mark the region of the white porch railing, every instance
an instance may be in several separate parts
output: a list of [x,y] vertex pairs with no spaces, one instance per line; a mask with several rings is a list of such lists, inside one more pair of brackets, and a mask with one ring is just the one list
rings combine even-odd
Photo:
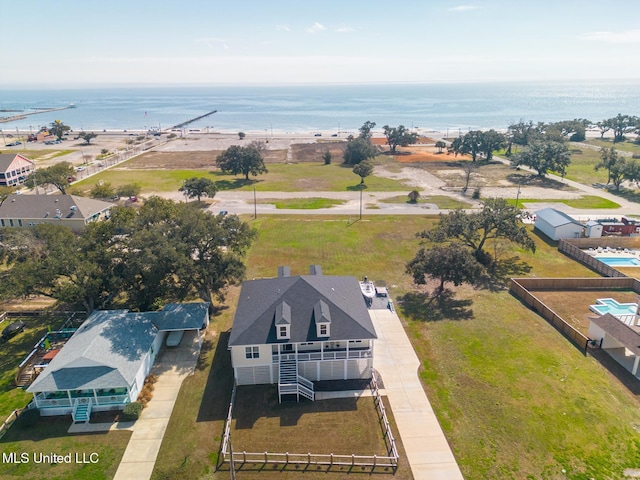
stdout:
[[278,363],[283,360],[295,360],[299,362],[306,361],[314,361],[337,360],[349,359],[370,358],[372,357],[372,349],[361,349],[359,350],[350,350],[315,352],[282,353],[272,353],[272,363]]
[[51,408],[68,407],[72,406],[72,402],[79,401],[77,402],[82,404],[91,402],[94,405],[124,404],[129,402],[129,398],[128,395],[121,395],[99,396],[95,397],[91,396],[83,397],[72,397],[70,401],[69,397],[64,397],[52,399],[47,399],[44,394],[41,393],[36,396],[38,408]]
[[94,404],[98,405],[117,404],[129,403],[129,398],[127,394],[123,395],[99,396],[92,399]]
[[41,393],[37,397],[37,408],[44,408],[53,407],[57,408],[62,407],[71,407],[72,404],[68,397],[64,397],[53,399],[45,399],[44,396],[40,397]]
[[315,398],[314,386],[312,382],[301,376],[299,374],[297,378],[298,382],[298,393],[308,399],[314,402]]

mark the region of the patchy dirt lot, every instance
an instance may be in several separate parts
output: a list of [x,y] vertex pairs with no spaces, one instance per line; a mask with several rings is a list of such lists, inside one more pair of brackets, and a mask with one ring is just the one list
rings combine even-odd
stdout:
[[291,162],[309,162],[313,161],[318,162],[323,162],[323,156],[326,151],[330,152],[332,156],[332,162],[342,162],[343,157],[346,144],[346,142],[337,142],[299,143],[291,144]]
[[[210,169],[215,166],[217,157],[222,151],[213,150],[211,151],[193,151],[185,152],[153,151],[147,152],[117,167],[123,169],[127,168],[139,170],[146,169],[150,170],[167,169]],[[266,163],[283,163],[286,157],[286,151],[278,150],[268,150],[262,153]]]
[[584,290],[586,291],[534,291],[533,293],[548,306],[562,317],[570,324],[584,334],[588,335],[589,323],[590,319],[598,316],[589,310],[589,305],[595,304],[598,298],[613,298],[621,303],[630,303],[637,302],[638,296],[635,292],[631,291]]

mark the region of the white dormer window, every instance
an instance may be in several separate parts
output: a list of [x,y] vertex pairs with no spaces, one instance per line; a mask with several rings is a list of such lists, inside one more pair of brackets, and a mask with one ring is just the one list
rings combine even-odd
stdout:
[[278,340],[290,340],[291,314],[291,307],[284,301],[277,305],[276,308],[274,321],[276,330],[276,335]]
[[316,334],[318,338],[325,337],[330,337],[330,330],[331,318],[330,314],[329,307],[323,300],[319,300],[314,306],[314,316],[316,327]]
[[284,325],[282,325],[278,327],[278,339],[289,339],[290,337],[289,330],[288,326]]

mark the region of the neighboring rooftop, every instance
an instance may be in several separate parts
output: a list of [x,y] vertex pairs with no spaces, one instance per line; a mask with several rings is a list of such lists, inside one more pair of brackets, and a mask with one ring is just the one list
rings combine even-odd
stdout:
[[208,315],[208,303],[195,302],[186,304],[169,304],[160,312],[130,312],[126,310],[111,310],[95,311],[91,315],[73,335],[42,373],[26,391],[32,392],[85,389],[121,388],[131,385],[139,368],[145,353],[148,352],[159,331],[186,330],[201,329]]
[[635,355],[640,357],[640,334],[638,330],[622,322],[621,320],[610,314],[606,314],[590,320],[590,321],[599,327],[616,340]]
[[125,388],[131,385],[140,366],[143,356],[150,348],[158,331],[145,313],[131,313],[125,310],[106,310],[94,312],[75,333],[37,379],[31,385],[26,391],[33,392],[84,389]]
[[[0,207],[0,217],[4,218],[23,219],[53,218],[74,219],[86,219],[91,217],[112,207],[111,203],[84,197],[69,195],[42,195],[20,194],[10,194]],[[55,217],[59,213],[59,217]]]
[[5,153],[0,155],[0,171],[6,171],[14,160],[19,157],[23,160],[28,162],[34,165],[34,162],[26,157],[20,154],[12,153]]
[[571,223],[581,225],[580,223],[565,213],[555,209],[551,208],[546,208],[535,212],[536,217],[540,217],[552,226],[557,227]]

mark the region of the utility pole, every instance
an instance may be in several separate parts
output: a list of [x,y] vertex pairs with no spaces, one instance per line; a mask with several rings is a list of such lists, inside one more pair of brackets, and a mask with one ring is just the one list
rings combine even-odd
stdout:
[[361,221],[362,217],[362,190],[363,184],[360,184],[360,189],[359,187],[360,193],[360,201],[359,218]]
[[254,219],[257,219],[257,206],[256,193],[256,189],[255,185],[253,190],[254,196]]

